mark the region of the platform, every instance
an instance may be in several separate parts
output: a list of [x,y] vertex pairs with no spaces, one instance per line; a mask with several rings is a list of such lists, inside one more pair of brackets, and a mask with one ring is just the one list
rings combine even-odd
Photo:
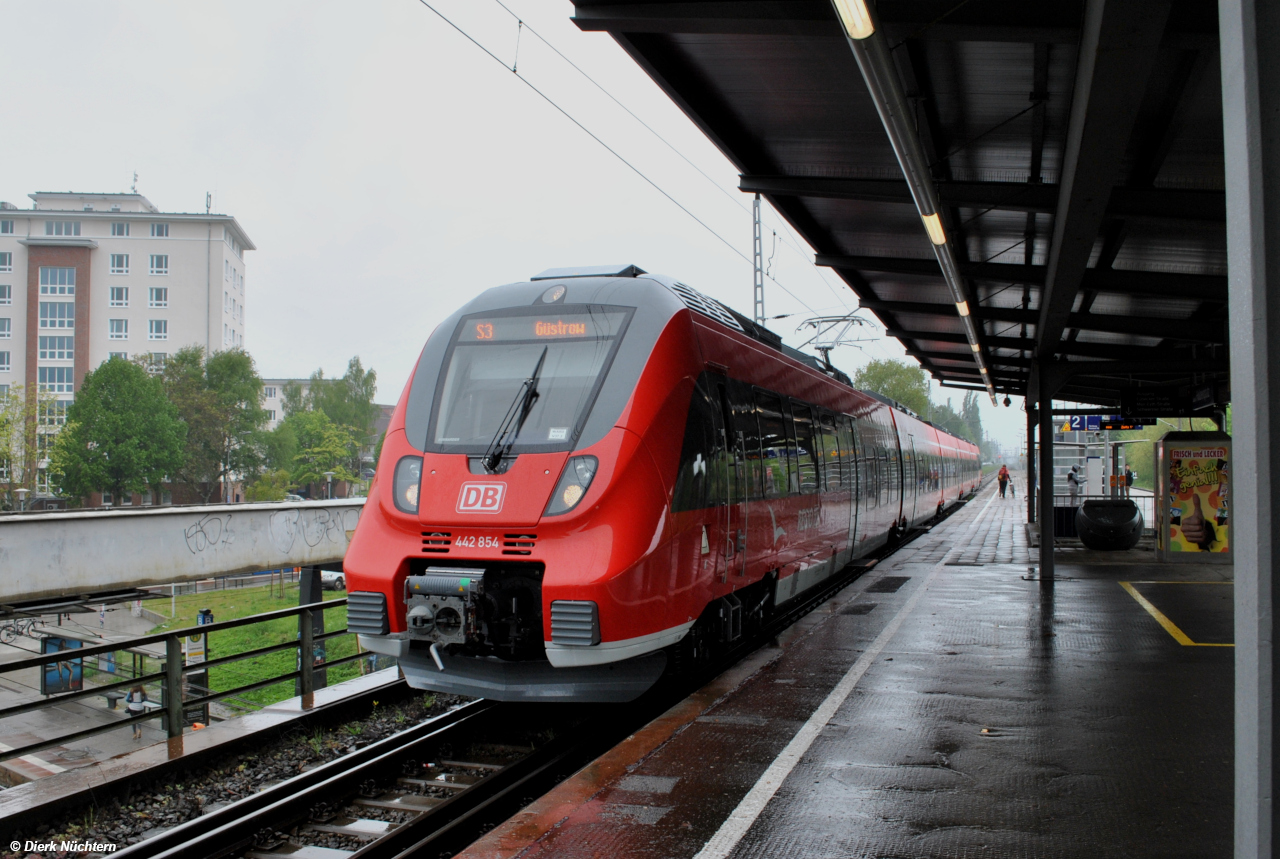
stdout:
[[890,558],[752,657],[676,707],[467,850],[465,857],[799,857],[1227,857],[1232,851],[1232,610],[1230,568],[1158,565],[1140,551],[1105,557],[1062,554],[1054,584],[1040,583],[1029,565],[1023,502],[999,500],[990,488],[964,509]]

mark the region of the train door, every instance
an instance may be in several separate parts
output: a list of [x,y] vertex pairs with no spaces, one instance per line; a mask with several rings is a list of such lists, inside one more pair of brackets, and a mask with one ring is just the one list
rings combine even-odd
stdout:
[[915,524],[918,500],[923,490],[923,483],[924,471],[920,462],[913,435],[909,435],[903,450],[904,466],[903,486],[904,490],[903,507],[903,515],[906,525]]
[[852,429],[852,419],[842,416],[838,421],[838,438],[841,450],[840,463],[842,486],[849,495],[848,544],[856,554],[860,500],[862,496],[860,460],[860,451],[856,432]]
[[723,546],[725,576],[745,576],[747,555],[747,523],[750,480],[746,434],[734,419],[734,413],[730,399],[727,380],[721,379],[715,385],[720,410],[726,470],[724,485]]

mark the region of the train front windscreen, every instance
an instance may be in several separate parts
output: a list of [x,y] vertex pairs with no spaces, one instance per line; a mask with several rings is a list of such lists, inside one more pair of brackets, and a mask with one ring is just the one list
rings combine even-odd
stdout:
[[483,453],[499,431],[511,409],[520,407],[528,380],[532,379],[536,395],[512,448],[512,452],[570,450],[611,363],[632,311],[628,308],[564,306],[551,313],[545,308],[514,310],[465,316],[460,322],[444,360],[434,404],[429,437],[439,451]]

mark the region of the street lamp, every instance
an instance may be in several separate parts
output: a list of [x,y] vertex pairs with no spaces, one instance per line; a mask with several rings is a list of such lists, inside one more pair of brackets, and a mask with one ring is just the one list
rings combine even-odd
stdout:
[[332,482],[335,472],[331,471],[323,472],[327,479],[328,491],[328,499],[332,500]]

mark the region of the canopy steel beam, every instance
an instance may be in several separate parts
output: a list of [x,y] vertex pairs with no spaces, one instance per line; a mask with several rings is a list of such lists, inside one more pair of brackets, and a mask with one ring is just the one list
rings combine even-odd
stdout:
[[[1081,342],[1072,342],[1064,347],[1063,354],[1102,359],[1122,360],[1137,356],[1148,357],[1181,357],[1176,353],[1170,354],[1168,347],[1149,347]],[[912,340],[918,342],[966,343],[967,339],[963,335],[946,332],[937,332],[889,328],[885,335],[901,340]],[[1034,342],[1029,338],[988,336],[985,341],[991,349],[1017,350],[1021,351],[1033,349]],[[992,360],[998,360],[1000,356],[992,354]]]
[[[1108,216],[1119,217],[1225,222],[1225,195],[1218,191],[1187,190],[1120,186],[1112,188],[1105,211]],[[790,196],[857,200],[861,201],[910,204],[912,200],[907,183],[897,180],[805,177],[770,175],[741,175],[739,188],[745,192]],[[940,183],[938,189],[941,204],[949,206],[1052,214],[1057,209],[1059,194],[1058,185],[1005,182],[949,182]]]
[[[577,0],[573,21],[583,31],[600,31],[668,34],[834,36],[841,32],[828,0],[742,0],[733,3],[713,2],[624,3],[595,5],[586,0]],[[880,2],[877,11],[886,30],[897,40],[907,37],[938,41],[1037,42],[1075,44],[1079,38],[1079,5],[1075,3],[1054,3],[1051,14],[1018,0],[974,4],[981,8],[952,12],[942,22],[913,2]]]
[[[1226,343],[1226,326],[1219,320],[1206,321],[1113,315],[1071,314],[1067,318],[1071,327],[1085,330],[1182,340],[1203,343]],[[953,320],[957,318],[955,308],[949,305],[875,300],[862,300],[861,305],[867,309],[895,314],[913,314],[943,318]],[[972,315],[979,320],[990,320],[1016,323],[1035,322],[1036,311],[1007,307],[980,306],[971,309]]]
[[[1225,302],[1227,298],[1227,280],[1225,276],[1091,268],[1085,270],[1082,282],[1086,288],[1099,292],[1122,294],[1188,298]],[[816,254],[815,265],[847,270],[868,271],[936,277],[941,277],[941,270],[934,259],[914,258]],[[1046,266],[1005,263],[982,262],[978,263],[958,263],[958,269],[963,276],[980,281],[1044,285],[1048,271]]]
[[1105,214],[1110,192],[1120,167],[1161,41],[1170,9],[1168,0],[1087,0],[1082,41],[1077,66],[1059,199],[1055,214],[1046,281],[1037,328],[1037,357],[1046,361],[1054,356],[1067,324]]

